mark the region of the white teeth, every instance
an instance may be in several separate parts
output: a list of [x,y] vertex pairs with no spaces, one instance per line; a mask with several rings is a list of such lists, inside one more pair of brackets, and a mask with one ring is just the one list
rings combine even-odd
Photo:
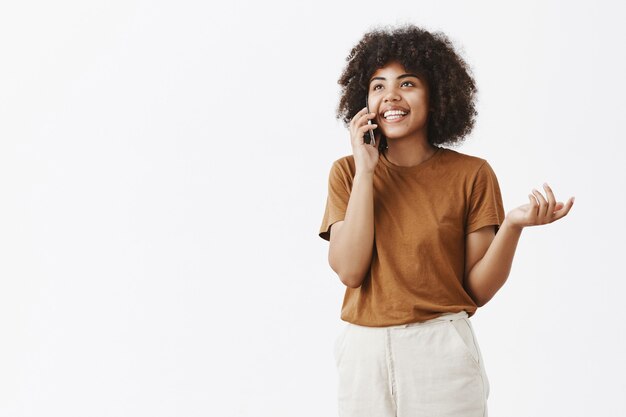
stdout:
[[386,111],[383,116],[384,117],[387,119],[396,119],[407,114],[406,112],[399,110],[388,110],[390,111]]

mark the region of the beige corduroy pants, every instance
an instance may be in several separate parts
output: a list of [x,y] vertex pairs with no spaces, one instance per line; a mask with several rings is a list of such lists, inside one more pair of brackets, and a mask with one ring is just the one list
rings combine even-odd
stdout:
[[489,393],[489,384],[479,346],[467,313],[462,311],[457,313],[446,313],[436,318],[423,322],[383,327],[368,327],[346,323],[335,341],[334,353],[339,377],[338,390],[339,417],[487,417],[487,400]]

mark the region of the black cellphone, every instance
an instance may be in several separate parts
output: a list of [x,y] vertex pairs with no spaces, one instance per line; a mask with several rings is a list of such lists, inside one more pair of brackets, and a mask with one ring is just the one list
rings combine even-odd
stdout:
[[[374,133],[372,129],[368,129],[368,134],[366,134],[364,138],[364,142],[373,146],[375,146],[376,142]],[[368,102],[368,97],[366,94],[366,108],[369,115],[370,112]],[[368,119],[368,125],[372,125],[372,123],[371,119]]]

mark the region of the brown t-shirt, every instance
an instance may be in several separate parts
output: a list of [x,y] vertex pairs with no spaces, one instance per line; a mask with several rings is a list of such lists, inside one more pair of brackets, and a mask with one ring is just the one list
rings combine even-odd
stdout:
[[[405,167],[394,165],[382,153],[374,173],[374,246],[370,270],[359,288],[346,288],[341,314],[341,320],[360,325],[377,327],[425,321],[447,312],[467,311],[470,318],[478,307],[463,287],[465,260],[465,239],[467,234],[489,225],[496,225],[497,231],[505,216],[502,199],[496,175],[486,160],[445,148],[439,148],[434,155],[417,166]],[[344,219],[355,173],[355,164],[353,154],[335,160],[330,171],[327,202],[319,236],[327,241],[330,237],[329,229],[333,223]]]

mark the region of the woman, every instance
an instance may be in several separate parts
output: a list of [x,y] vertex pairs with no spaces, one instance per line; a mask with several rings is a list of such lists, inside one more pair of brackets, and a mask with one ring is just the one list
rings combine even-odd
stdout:
[[550,223],[567,215],[573,204],[573,197],[565,204],[557,202],[549,186],[544,183],[545,195],[533,189],[528,203],[505,214],[497,178],[488,161],[443,147],[461,143],[474,126],[476,86],[467,66],[443,33],[432,33],[410,25],[391,31],[377,30],[367,33],[351,52],[339,82],[343,89],[337,114],[349,127],[353,154],[336,160],[330,170],[328,199],[319,236],[330,241],[328,262],[346,288],[340,319],[347,323],[335,343],[335,356],[339,377],[339,416],[378,417],[487,416],[488,381],[480,349],[469,318],[495,295],[506,281],[522,228]]

